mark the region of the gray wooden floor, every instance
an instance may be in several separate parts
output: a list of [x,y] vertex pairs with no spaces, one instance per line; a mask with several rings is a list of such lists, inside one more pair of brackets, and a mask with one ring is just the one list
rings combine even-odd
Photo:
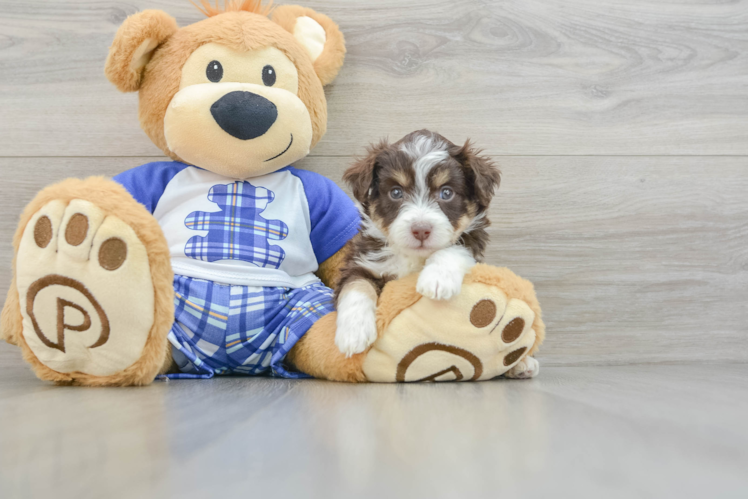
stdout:
[[158,383],[146,388],[81,390],[43,385],[2,346],[0,356],[6,365],[0,387],[0,496],[73,497],[129,497],[152,496],[203,497],[505,497],[745,497],[748,493],[748,364],[655,365],[608,367],[558,367],[545,369],[540,378],[530,381],[497,380],[472,384],[368,385],[357,386],[325,382],[238,378]]
[[[748,0],[380,0],[297,0],[337,20],[347,39],[349,55],[337,81],[327,89],[330,117],[327,136],[299,166],[320,172],[339,182],[343,171],[368,142],[429,127],[458,142],[470,137],[496,160],[505,175],[492,209],[490,264],[507,266],[535,283],[548,327],[540,379],[529,382],[499,381],[472,385],[351,387],[329,383],[231,379],[160,384],[141,390],[81,390],[53,387],[35,380],[11,346],[0,346],[0,496],[295,495],[745,496],[748,354]],[[102,75],[107,48],[124,17],[145,8],[163,8],[184,25],[202,18],[188,0],[0,0],[0,249],[0,296],[4,298],[10,279],[11,239],[20,210],[42,186],[69,176],[110,175],[162,157],[138,126],[136,94],[118,94]]]

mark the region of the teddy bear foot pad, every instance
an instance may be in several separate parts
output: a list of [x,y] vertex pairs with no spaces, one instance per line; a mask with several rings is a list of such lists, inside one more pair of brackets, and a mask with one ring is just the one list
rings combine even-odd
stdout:
[[536,341],[536,333],[533,327],[536,314],[524,300],[511,297],[500,287],[474,281],[467,276],[460,295],[448,301],[438,301],[423,297],[394,317],[368,354],[364,364],[364,371],[369,381],[377,382],[473,381],[490,379],[506,373],[510,376],[514,375],[513,368],[521,364],[522,372],[515,378],[526,378],[528,364],[537,369],[537,361],[528,357]]
[[97,376],[108,376],[127,368],[141,357],[154,319],[154,294],[146,249],[131,227],[115,216],[106,214],[93,204],[76,198],[67,204],[59,200],[50,201],[32,217],[23,234],[18,253],[16,283],[20,298],[24,340],[38,360],[52,370],[63,373],[80,372]]

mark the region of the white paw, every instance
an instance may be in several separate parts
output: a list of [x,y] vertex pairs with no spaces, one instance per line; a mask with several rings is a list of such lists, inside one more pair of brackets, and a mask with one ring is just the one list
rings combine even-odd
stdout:
[[345,294],[339,299],[335,343],[339,350],[348,357],[362,352],[377,340],[376,313],[376,305],[369,296],[353,289]]
[[539,363],[535,358],[528,356],[519,362],[507,372],[505,374],[506,378],[521,379],[528,379],[533,378],[539,374]]
[[432,265],[427,265],[421,272],[419,276],[416,288],[417,292],[428,298],[436,300],[448,300],[460,293],[464,276],[464,272],[461,270]]

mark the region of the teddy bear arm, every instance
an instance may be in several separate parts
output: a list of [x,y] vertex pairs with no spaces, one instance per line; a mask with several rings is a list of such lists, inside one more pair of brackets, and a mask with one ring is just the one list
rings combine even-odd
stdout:
[[315,273],[326,286],[335,289],[339,280],[342,268],[350,251],[350,241],[338,251],[322,263],[320,264],[317,272]]

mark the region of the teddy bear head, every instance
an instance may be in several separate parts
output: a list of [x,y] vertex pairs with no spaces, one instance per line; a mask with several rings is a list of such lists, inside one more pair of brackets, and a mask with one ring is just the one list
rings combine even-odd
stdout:
[[173,17],[160,10],[146,10],[127,18],[117,32],[106,62],[105,76],[123,92],[139,91],[139,115],[141,126],[154,143],[172,158],[228,177],[247,178],[272,172],[306,156],[326,131],[327,111],[323,87],[334,79],[343,63],[345,52],[344,39],[336,24],[327,17],[307,8],[285,5],[271,9],[257,0],[227,0],[223,7],[201,0],[206,19],[179,29]]

